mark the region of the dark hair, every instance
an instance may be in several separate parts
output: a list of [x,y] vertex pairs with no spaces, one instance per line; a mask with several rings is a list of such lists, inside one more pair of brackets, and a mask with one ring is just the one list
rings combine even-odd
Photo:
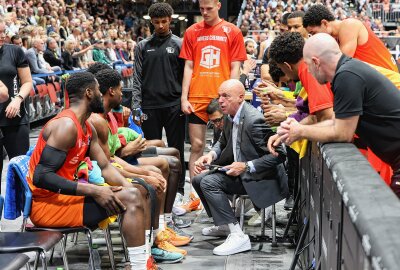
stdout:
[[174,11],[170,4],[166,3],[154,3],[156,4],[152,4],[148,10],[148,15],[149,13],[150,18],[154,18],[171,17],[174,12]]
[[13,45],[14,41],[15,40],[20,39],[20,36],[18,35],[13,35],[11,38],[11,42]]
[[218,98],[215,98],[211,100],[206,109],[206,113],[210,115],[211,114],[212,114],[217,111],[221,112],[222,113],[218,100]]
[[310,7],[305,14],[303,20],[303,27],[305,28],[309,26],[320,26],[322,20],[327,20],[328,22],[332,21],[336,20],[335,19],[334,15],[330,12],[328,8],[323,5],[319,4]]
[[112,69],[111,67],[106,64],[100,62],[96,62],[87,69],[87,72],[89,72],[95,75],[96,75],[96,73],[104,69]]
[[74,97],[76,97],[80,99],[83,98],[84,93],[87,88],[94,88],[96,83],[96,79],[94,75],[92,73],[86,72],[81,72],[77,73],[71,74],[71,76],[67,79],[65,88],[66,87],[68,95],[70,99]]
[[282,17],[281,20],[281,24],[286,25],[288,24],[287,19],[288,21],[288,17],[289,17],[291,13],[287,12],[289,13],[285,13]]
[[269,73],[271,77],[274,82],[279,82],[281,77],[285,76],[285,73],[278,67],[276,62],[271,59],[268,61],[269,69]]
[[292,64],[298,63],[303,57],[303,49],[305,41],[301,34],[296,32],[286,32],[276,37],[272,43],[270,47],[269,54],[270,59],[273,59],[276,63],[281,64],[285,62]]
[[111,88],[119,86],[121,82],[122,78],[120,74],[116,71],[112,69],[103,69],[95,74],[95,76],[99,84],[99,88],[101,93],[105,95],[107,91],[111,86]]
[[299,18],[299,17],[303,19],[305,15],[306,14],[302,11],[295,11],[291,13],[290,14],[287,18],[287,19],[298,18]]
[[250,42],[254,44],[257,42],[253,41],[255,40],[249,39],[245,41],[245,47],[249,44],[247,43],[251,43]]

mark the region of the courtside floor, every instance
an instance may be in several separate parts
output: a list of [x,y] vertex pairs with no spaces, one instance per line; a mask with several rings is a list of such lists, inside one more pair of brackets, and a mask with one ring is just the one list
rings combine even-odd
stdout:
[[[204,213],[197,211],[185,215],[183,218],[193,220],[192,226],[184,230],[194,235],[194,239],[188,246],[183,248],[187,250],[188,254],[182,262],[175,264],[158,264],[162,269],[167,270],[187,269],[188,270],[215,270],[219,269],[236,270],[289,269],[294,251],[295,250],[284,244],[278,244],[278,247],[271,247],[271,243],[252,243],[252,250],[248,252],[230,256],[213,256],[212,249],[223,242],[225,238],[207,237],[201,235],[201,229],[212,224],[206,221]],[[80,233],[77,244],[72,242],[72,236],[68,238],[67,253],[69,264],[69,269],[84,270],[89,269],[88,263],[89,259],[86,237]],[[109,259],[105,245],[104,235],[100,229],[93,233],[94,237],[94,241],[98,246],[99,253],[102,260],[102,269],[110,269]],[[123,257],[119,233],[116,226],[113,226],[112,233],[115,260],[118,265],[118,269],[123,269]],[[289,212],[283,209],[283,201],[276,205],[278,226],[277,229],[278,236],[283,233],[285,223]],[[22,218],[12,221],[1,219],[1,225],[2,231],[18,231],[22,222]],[[54,256],[53,264],[49,264],[49,269],[55,269],[63,266],[59,247],[57,246]],[[30,130],[31,145],[36,143],[41,127]],[[5,177],[8,160],[4,160],[4,168],[1,179],[2,195],[5,196]],[[252,234],[259,234],[261,230],[260,227],[250,227],[246,225],[245,232]],[[188,161],[190,145],[187,144],[185,148],[185,159]],[[271,236],[271,229],[267,227],[266,234]],[[189,183],[186,183],[185,189],[189,194]],[[33,260],[34,253],[28,254]],[[212,137],[210,132],[208,132],[208,138]]]

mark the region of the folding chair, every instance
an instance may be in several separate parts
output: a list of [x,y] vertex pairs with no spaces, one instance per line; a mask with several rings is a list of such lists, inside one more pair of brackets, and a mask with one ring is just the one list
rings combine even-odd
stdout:
[[[88,240],[89,250],[90,259],[92,268],[94,270],[94,264],[93,251],[92,234],[90,229],[86,227],[72,227],[52,228],[31,226],[27,226],[27,220],[29,217],[31,211],[32,195],[28,184],[26,178],[28,172],[29,160],[29,156],[24,155],[22,156],[18,156],[10,160],[9,165],[9,172],[15,174],[15,179],[18,183],[21,190],[24,195],[24,202],[23,221],[22,230],[33,232],[45,231],[48,232],[57,232],[62,234],[63,242],[61,246],[61,250],[63,258],[64,264],[64,269],[67,270],[69,269],[66,253],[67,234],[77,233],[81,232],[86,234]],[[108,229],[104,230],[106,242],[107,247],[110,258],[111,267],[113,270],[117,268],[115,268],[115,264],[111,239],[110,231]]]
[[11,253],[8,253],[4,254],[0,254],[0,269],[5,270],[18,270],[27,265],[27,269],[30,269],[29,261],[29,257],[28,256],[24,254]]
[[[47,265],[46,252],[53,248],[63,237],[61,233],[55,232],[0,232],[0,269],[19,269],[25,265],[27,265],[27,269],[31,269],[28,263],[29,259],[26,255],[16,253],[30,252],[35,251],[37,255],[35,262],[35,270],[38,266],[39,258],[41,258],[43,269],[47,269]],[[0,195],[0,218],[2,213],[4,199]]]
[[[235,211],[236,205],[236,197],[237,199],[238,197],[241,202],[240,217],[240,221],[239,223],[242,230],[244,231],[245,201],[246,199],[250,199],[248,195],[234,195],[233,198],[233,208]],[[265,208],[261,209],[261,234],[260,236],[252,237],[251,241],[255,242],[259,242],[268,241],[269,239],[270,238],[265,235]],[[272,235],[271,242],[273,247],[277,246],[276,233],[276,217],[275,204],[273,204],[272,207]]]

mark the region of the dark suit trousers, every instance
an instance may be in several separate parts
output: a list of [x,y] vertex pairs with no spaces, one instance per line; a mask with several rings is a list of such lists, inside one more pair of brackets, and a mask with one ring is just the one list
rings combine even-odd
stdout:
[[247,194],[245,189],[241,181],[238,177],[231,177],[219,172],[215,173],[206,172],[196,176],[192,179],[192,184],[200,198],[206,211],[207,211],[208,216],[213,217],[215,226],[238,222],[233,211],[228,199],[228,195],[238,194],[239,195],[243,195]]

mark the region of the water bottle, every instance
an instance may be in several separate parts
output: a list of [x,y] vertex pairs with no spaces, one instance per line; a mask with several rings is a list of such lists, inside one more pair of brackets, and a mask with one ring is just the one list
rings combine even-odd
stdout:
[[[99,270],[101,270],[101,258],[98,250],[98,246],[94,244],[92,246],[92,253],[94,264],[94,269]],[[90,257],[89,259],[89,270],[91,270],[92,269]]]

